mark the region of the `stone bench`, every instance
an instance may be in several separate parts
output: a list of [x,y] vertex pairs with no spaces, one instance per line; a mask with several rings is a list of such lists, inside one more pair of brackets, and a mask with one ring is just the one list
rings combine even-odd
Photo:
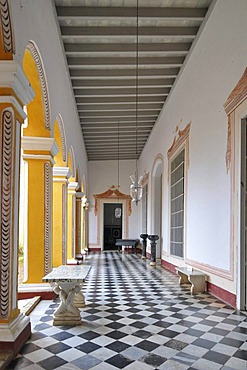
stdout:
[[179,285],[191,283],[191,287],[190,292],[191,290],[191,295],[204,292],[205,290],[205,286],[206,274],[200,271],[185,267],[177,267],[176,269],[177,273],[179,276]]
[[42,282],[50,283],[55,293],[59,295],[60,301],[59,307],[55,310],[54,315],[53,325],[63,326],[64,325],[68,325],[72,326],[81,324],[81,318],[79,308],[84,307],[85,305],[85,299],[83,294],[81,290],[83,285],[90,270],[91,266],[81,265],[63,265],[53,269],[49,274],[48,274],[42,278]]

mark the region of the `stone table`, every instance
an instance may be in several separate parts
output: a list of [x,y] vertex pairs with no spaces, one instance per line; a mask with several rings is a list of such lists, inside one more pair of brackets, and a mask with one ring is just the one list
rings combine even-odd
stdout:
[[44,282],[50,283],[55,293],[59,295],[60,299],[60,305],[54,313],[53,325],[80,325],[81,323],[80,311],[79,311],[78,307],[83,307],[85,304],[85,299],[83,295],[81,290],[87,276],[90,270],[91,266],[85,265],[63,265],[55,268],[48,274],[42,278],[43,283]]

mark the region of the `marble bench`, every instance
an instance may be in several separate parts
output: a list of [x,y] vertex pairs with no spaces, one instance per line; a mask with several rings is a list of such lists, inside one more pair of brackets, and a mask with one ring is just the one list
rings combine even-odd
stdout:
[[179,285],[191,283],[191,288],[190,290],[192,295],[206,291],[205,290],[205,284],[206,274],[200,271],[185,267],[177,267],[176,269],[177,273],[179,276]]
[[83,294],[81,290],[87,276],[90,270],[91,266],[85,265],[78,265],[74,266],[63,265],[53,269],[50,273],[43,277],[42,280],[44,282],[50,283],[54,292],[59,295],[60,300],[60,304],[54,313],[53,325],[81,325],[81,320],[79,308],[85,306],[85,299]]

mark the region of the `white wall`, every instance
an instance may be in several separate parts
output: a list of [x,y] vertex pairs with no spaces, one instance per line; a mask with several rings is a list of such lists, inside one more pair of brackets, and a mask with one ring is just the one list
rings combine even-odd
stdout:
[[79,166],[81,178],[84,174],[87,182],[87,157],[73,94],[66,64],[63,53],[63,46],[60,41],[59,30],[54,15],[53,0],[12,0],[11,4],[14,28],[14,32],[16,51],[15,58],[22,67],[23,54],[27,45],[30,40],[34,41],[38,48],[42,59],[47,80],[50,102],[52,131],[57,114],[61,114],[64,124],[68,150],[71,144],[74,148],[76,167]]
[[[102,193],[108,190],[112,185],[117,186],[118,176],[117,165],[117,161],[89,161],[88,167],[89,185],[89,195],[88,197],[90,205],[89,208],[89,246],[97,244],[97,218],[94,214],[94,206],[95,204],[93,195],[96,194]],[[135,173],[135,160],[121,160],[120,163],[119,180],[120,178],[120,187],[119,189],[121,193],[129,194],[129,189],[131,182],[129,176]],[[138,209],[139,205],[132,204],[132,214],[129,218],[129,233],[128,238],[139,238]]]
[[[236,283],[217,277],[219,270],[228,272],[230,268],[230,175],[226,173],[225,159],[227,139],[227,117],[223,106],[228,96],[242,75],[246,66],[247,56],[246,40],[247,26],[245,19],[247,12],[247,0],[218,0],[192,53],[170,97],[165,106],[140,158],[140,172],[151,172],[155,157],[159,151],[164,157],[164,229],[163,233],[164,251],[169,251],[168,240],[169,231],[168,202],[168,167],[167,152],[173,142],[175,126],[179,124],[180,131],[191,121],[189,144],[189,159],[187,201],[187,229],[186,258],[215,269],[215,273],[209,273],[210,281],[232,292],[236,292]],[[163,258],[172,263],[178,265],[185,264],[181,260],[166,256],[163,252]]]

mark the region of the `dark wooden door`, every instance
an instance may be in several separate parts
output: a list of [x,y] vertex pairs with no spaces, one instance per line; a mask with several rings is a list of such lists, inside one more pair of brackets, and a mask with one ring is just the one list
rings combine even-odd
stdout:
[[104,244],[103,249],[106,250],[110,250],[117,249],[115,246],[116,239],[121,239],[122,237],[122,204],[116,203],[107,203],[105,204],[104,205]]

